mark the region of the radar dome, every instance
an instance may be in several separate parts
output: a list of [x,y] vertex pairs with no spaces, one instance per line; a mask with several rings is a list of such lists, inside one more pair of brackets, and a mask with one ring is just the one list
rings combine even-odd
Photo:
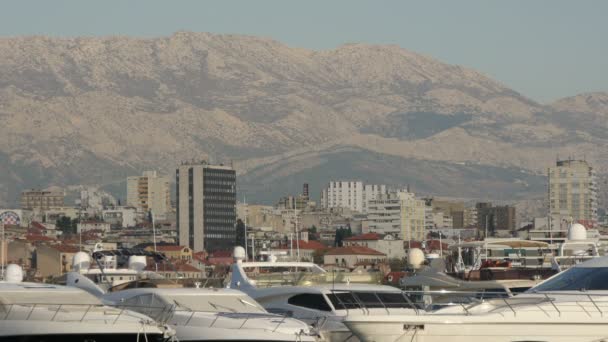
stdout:
[[412,268],[417,269],[424,263],[425,259],[424,253],[421,249],[415,248],[413,248],[408,251],[408,263]]
[[587,238],[587,233],[586,228],[582,224],[576,223],[571,225],[568,231],[568,240],[586,240]]
[[14,264],[10,264],[6,266],[5,273],[5,281],[7,282],[14,283],[18,283],[22,281],[23,279],[23,269],[18,265]]
[[74,271],[77,272],[85,271],[89,269],[90,267],[90,259],[89,255],[85,252],[80,251],[75,254],[74,255],[72,259],[72,266]]
[[140,272],[144,270],[146,266],[147,262],[146,260],[146,256],[140,255],[130,255],[128,261],[128,267],[130,270],[134,270],[138,272]]
[[233,254],[234,259],[238,262],[238,261],[242,261],[245,260],[246,257],[246,253],[244,248],[240,246],[236,246],[234,249]]

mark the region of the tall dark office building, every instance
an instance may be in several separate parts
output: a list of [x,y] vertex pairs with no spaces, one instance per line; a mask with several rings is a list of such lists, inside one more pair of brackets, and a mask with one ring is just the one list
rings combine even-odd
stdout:
[[176,170],[176,181],[178,244],[189,247],[194,251],[209,251],[230,249],[234,246],[236,237],[236,172],[232,167],[223,165],[211,165],[204,161],[198,162],[184,162]]

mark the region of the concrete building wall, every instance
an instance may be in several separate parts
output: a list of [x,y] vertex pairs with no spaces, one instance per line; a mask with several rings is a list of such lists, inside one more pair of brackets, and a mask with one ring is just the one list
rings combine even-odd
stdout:
[[425,200],[417,199],[413,193],[407,192],[400,192],[398,195],[400,199],[401,207],[401,231],[402,229],[401,237],[407,241],[411,240],[420,241],[425,239]]
[[142,176],[127,177],[127,205],[135,207],[139,212],[147,212],[151,209],[156,217],[160,219],[164,219],[165,215],[171,210],[170,199],[169,178],[165,176],[159,176],[156,171],[145,171]]
[[384,255],[359,255],[355,254],[341,255],[330,255],[326,254],[324,257],[324,264],[329,265],[336,265],[350,268],[354,268],[356,264],[361,263],[377,263],[386,261],[387,257]]
[[556,215],[564,217],[569,217],[573,222],[584,221],[587,225],[592,226],[597,222],[597,181],[594,169],[585,161],[581,160],[563,160],[557,162],[555,166],[548,169],[549,187],[548,185],[550,215]]
[[176,171],[177,201],[177,210],[179,237],[179,244],[190,247],[194,252],[206,250],[210,251],[230,248],[234,245],[236,236],[236,173],[232,167],[221,165],[211,165],[204,162],[195,162],[181,164]]
[[48,209],[52,207],[60,207],[64,205],[65,193],[61,190],[26,190],[21,193],[21,197],[20,201],[21,205],[21,209],[37,209],[44,210]]
[[401,201],[397,193],[392,193],[390,194],[383,194],[376,197],[376,199],[370,201],[368,208],[368,212],[367,219],[364,224],[364,232],[372,232],[380,234],[388,234],[401,236],[402,232],[401,223]]
[[365,184],[360,181],[331,181],[325,189],[323,189],[321,197],[321,206],[326,209],[343,208],[347,208],[353,211],[361,213],[367,213],[369,202],[377,198],[379,195],[388,193],[386,185]]

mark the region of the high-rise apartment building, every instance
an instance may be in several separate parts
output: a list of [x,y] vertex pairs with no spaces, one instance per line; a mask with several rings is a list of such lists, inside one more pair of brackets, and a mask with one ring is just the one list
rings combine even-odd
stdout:
[[369,202],[377,198],[379,195],[388,193],[386,185],[379,185],[365,184],[361,181],[331,181],[325,189],[323,189],[321,196],[321,204],[324,209],[345,208],[361,213],[366,213],[368,210],[368,206]]
[[159,176],[156,171],[144,171],[142,176],[133,176],[127,178],[127,205],[135,207],[139,212],[147,212],[151,210],[156,218],[163,219],[171,209],[169,180],[169,176]]
[[55,189],[49,189],[45,190],[26,190],[21,193],[21,197],[20,202],[21,209],[28,209],[30,210],[34,209],[47,210],[52,207],[60,207],[64,206],[65,194],[63,190]]
[[425,211],[426,204],[424,200],[416,198],[414,194],[410,192],[399,192],[398,195],[400,199],[401,211],[401,220],[402,238],[406,241],[420,241],[424,240],[426,236],[425,227]]
[[385,235],[389,234],[394,236],[401,237],[402,233],[401,222],[401,201],[397,193],[390,193],[386,194],[381,194],[369,202],[366,224],[366,232],[371,232]]
[[486,231],[488,236],[493,236],[504,237],[513,235],[516,229],[516,209],[512,206],[494,206],[488,202],[481,202],[476,204],[477,218],[477,227],[481,235],[485,237]]
[[[557,161],[556,165],[548,169],[548,174],[549,184],[548,188],[550,217],[555,221],[556,219],[582,223],[589,227],[594,225],[597,221],[597,192],[598,190],[595,172],[591,166],[584,160],[575,160],[570,159],[566,160]],[[559,225],[559,222],[551,222],[552,227],[555,224]]]
[[420,241],[425,238],[425,201],[415,197],[413,193],[402,191],[378,195],[375,199],[370,200],[368,215],[366,222],[367,231],[382,234],[390,234],[406,240],[413,240]]
[[223,165],[211,165],[204,161],[199,162],[184,162],[176,170],[176,190],[177,202],[176,211],[179,244],[190,247],[194,252],[203,251],[225,250],[233,248],[236,238],[236,172],[232,167]]

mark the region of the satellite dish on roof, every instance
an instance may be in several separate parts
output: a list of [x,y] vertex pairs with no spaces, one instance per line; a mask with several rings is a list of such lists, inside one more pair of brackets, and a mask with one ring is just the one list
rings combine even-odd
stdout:
[[568,232],[568,240],[575,241],[586,240],[587,238],[587,231],[584,225],[578,223],[574,223],[569,227]]
[[88,270],[90,267],[90,261],[91,261],[88,253],[81,251],[77,253],[72,257],[72,267],[75,272],[79,272]]
[[234,249],[233,253],[233,257],[236,262],[242,262],[246,257],[246,253],[244,248],[240,246],[236,246]]
[[414,269],[417,269],[421,267],[425,260],[424,252],[420,249],[416,248],[413,248],[408,251],[408,265]]
[[5,275],[5,281],[11,283],[18,283],[22,282],[23,278],[23,269],[18,265],[14,264],[10,264],[6,266]]

